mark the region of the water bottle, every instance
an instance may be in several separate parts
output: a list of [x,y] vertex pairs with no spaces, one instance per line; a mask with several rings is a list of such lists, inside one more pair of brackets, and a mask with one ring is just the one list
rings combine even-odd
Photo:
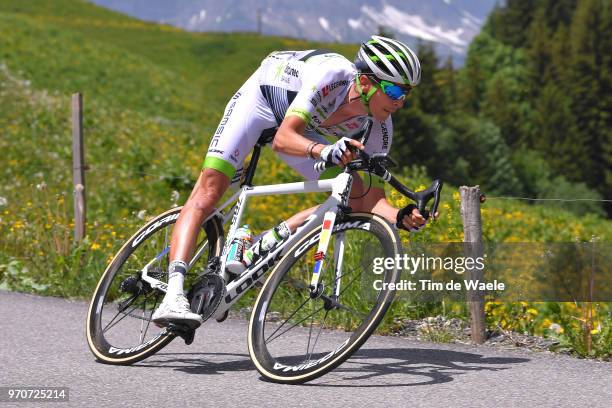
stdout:
[[245,270],[247,266],[244,262],[244,255],[246,250],[250,248],[252,241],[252,234],[248,225],[244,225],[236,230],[227,255],[226,262],[226,269],[229,273],[236,274],[240,274]]
[[279,243],[291,235],[291,232],[287,224],[283,221],[282,223],[265,233],[262,238],[245,252],[243,259],[244,264],[248,267],[255,261],[261,257],[264,256]]

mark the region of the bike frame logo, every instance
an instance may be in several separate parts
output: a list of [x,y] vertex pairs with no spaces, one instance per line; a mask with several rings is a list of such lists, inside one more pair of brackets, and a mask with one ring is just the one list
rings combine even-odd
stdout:
[[[334,232],[342,231],[350,229],[357,229],[370,230],[371,224],[368,222],[357,221],[353,222],[346,222],[340,223],[335,225],[333,229]],[[297,258],[305,251],[313,245],[318,242],[321,234],[320,231],[313,236],[313,237],[303,244],[298,247],[293,256]]]
[[245,280],[233,289],[229,289],[224,299],[226,305],[230,304],[244,292],[250,288],[256,282],[263,277],[263,276],[276,262],[280,256],[280,250],[279,252],[266,261],[264,262],[265,258],[261,258],[263,259],[255,265],[255,270],[247,276]]
[[143,240],[156,230],[161,227],[165,224],[171,221],[175,220],[179,217],[179,213],[175,213],[177,214],[172,214],[156,222],[152,225],[147,228],[146,231],[142,232],[132,243],[132,248],[136,247]]
[[150,340],[137,346],[132,348],[124,349],[113,347],[111,346],[108,352],[112,354],[122,355],[123,354],[131,354],[145,348],[156,341],[161,337],[166,334],[165,332],[161,332],[161,333],[154,337]]

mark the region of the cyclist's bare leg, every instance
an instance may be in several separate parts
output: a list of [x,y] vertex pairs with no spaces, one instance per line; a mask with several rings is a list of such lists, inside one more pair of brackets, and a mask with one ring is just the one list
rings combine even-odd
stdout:
[[193,254],[198,233],[201,225],[205,218],[211,214],[215,205],[229,185],[229,178],[219,171],[211,169],[204,169],[182,210],[172,232],[170,252],[170,263],[168,273],[168,284],[166,294],[161,304],[152,315],[152,321],[159,326],[166,326],[172,323],[176,324],[187,325],[192,328],[197,327],[202,323],[202,317],[191,311],[188,301],[184,295],[184,280],[188,264]]
[[198,232],[202,223],[213,211],[216,204],[229,186],[230,180],[226,175],[217,170],[205,167],[202,171],[187,201],[182,209],[172,232],[170,254],[170,261],[181,260],[187,263],[190,261],[194,251]]
[[187,271],[187,267],[194,253],[196,241],[202,222],[213,212],[215,205],[229,185],[229,177],[215,169],[203,169],[190,195],[180,213],[172,233],[170,245],[170,261],[168,273],[168,285],[166,297],[170,297],[182,294],[184,289],[184,279]]
[[319,207],[318,205],[301,211],[299,213],[295,214],[289,218],[286,222],[290,229],[293,234],[299,226],[302,225],[309,215],[310,215]]

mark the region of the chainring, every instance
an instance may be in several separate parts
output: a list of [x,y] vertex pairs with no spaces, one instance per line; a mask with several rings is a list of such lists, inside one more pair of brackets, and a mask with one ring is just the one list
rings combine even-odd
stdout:
[[204,322],[212,316],[219,306],[226,292],[225,283],[222,277],[215,273],[205,273],[197,278],[197,281],[192,286],[187,295],[188,300],[189,300],[192,312],[200,314]]

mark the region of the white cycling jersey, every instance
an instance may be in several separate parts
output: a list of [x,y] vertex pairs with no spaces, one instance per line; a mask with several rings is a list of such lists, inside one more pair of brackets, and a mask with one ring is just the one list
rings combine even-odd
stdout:
[[[328,144],[343,136],[350,137],[360,129],[367,116],[357,116],[333,125],[325,126],[324,122],[342,105],[357,73],[356,66],[339,54],[308,50],[273,52],[263,60],[262,64],[233,97],[228,104],[220,124],[212,138],[203,167],[214,168],[226,174],[234,183],[240,180],[244,160],[262,134],[277,128],[286,116],[293,115],[302,118],[307,124],[305,138]],[[383,122],[375,120],[365,149],[367,153],[388,153],[392,142],[392,123],[390,117]],[[314,161],[305,157],[293,156],[279,153],[280,158],[310,181],[320,176],[313,169]]]

